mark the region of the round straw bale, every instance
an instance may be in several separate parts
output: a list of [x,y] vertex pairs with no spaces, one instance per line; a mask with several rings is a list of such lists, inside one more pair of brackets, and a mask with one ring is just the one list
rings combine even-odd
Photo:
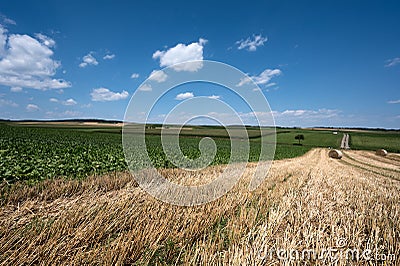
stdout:
[[386,156],[388,154],[386,150],[384,149],[379,149],[376,151],[376,155],[382,156]]
[[343,155],[341,151],[339,150],[333,149],[329,151],[329,154],[328,154],[330,158],[339,159],[341,159]]

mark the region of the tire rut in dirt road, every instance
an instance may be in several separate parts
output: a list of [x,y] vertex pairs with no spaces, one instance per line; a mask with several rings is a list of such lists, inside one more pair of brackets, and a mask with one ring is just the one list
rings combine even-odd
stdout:
[[400,180],[400,171],[396,169],[383,167],[377,163],[374,164],[367,160],[360,158],[354,158],[352,153],[345,152],[343,157],[341,161],[339,161],[343,164],[360,169],[360,170],[376,174],[382,176],[383,176],[396,180]]
[[350,135],[346,133],[343,136],[341,143],[341,144],[340,148],[343,149],[350,149],[349,142]]
[[387,160],[386,157],[379,156],[372,152],[360,151],[346,151],[346,155],[347,155],[358,162],[363,163],[367,165],[386,170],[391,171],[399,172],[400,174],[400,162],[398,162],[391,160]]

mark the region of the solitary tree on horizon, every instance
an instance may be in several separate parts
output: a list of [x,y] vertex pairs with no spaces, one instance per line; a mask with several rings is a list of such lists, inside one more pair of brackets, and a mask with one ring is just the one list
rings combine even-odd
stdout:
[[295,136],[295,139],[299,141],[299,145],[301,145],[301,140],[304,140],[304,135],[303,134],[299,134]]

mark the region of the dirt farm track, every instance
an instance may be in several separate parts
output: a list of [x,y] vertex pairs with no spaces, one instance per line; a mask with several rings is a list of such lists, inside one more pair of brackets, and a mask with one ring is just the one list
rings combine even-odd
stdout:
[[[278,265],[287,264],[330,265],[332,261],[338,261],[337,265],[391,265],[400,264],[400,155],[394,153],[382,158],[371,152],[346,150],[341,161],[329,158],[327,149],[314,149],[301,157],[274,162],[264,182],[253,193],[247,190],[250,175],[255,168],[255,164],[249,163],[244,176],[228,194],[208,204],[196,207],[179,207],[159,202],[148,195],[139,188],[128,173],[117,173],[80,180],[50,180],[34,185],[20,185],[8,190],[3,186],[0,210],[0,265],[53,265],[57,264],[70,265],[94,264],[99,265],[176,265]],[[211,179],[222,171],[223,166],[208,168],[196,174],[188,174],[179,170],[161,170],[172,179]]]

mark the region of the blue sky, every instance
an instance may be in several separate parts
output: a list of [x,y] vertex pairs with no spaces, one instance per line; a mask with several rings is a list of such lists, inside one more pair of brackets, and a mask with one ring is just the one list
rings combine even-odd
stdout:
[[[259,1],[255,2],[229,1],[142,1],[13,1],[0,2],[0,118],[17,119],[103,118],[122,120],[130,98],[151,73],[180,60],[202,59],[219,61],[236,67],[254,79],[271,106],[277,125],[288,126],[339,126],[400,128],[400,15],[400,3],[396,1]],[[228,99],[229,92],[199,84],[191,87],[183,86],[166,95],[165,106],[173,106],[183,100],[198,96],[213,96],[221,100]],[[166,111],[159,107],[160,115]]]

